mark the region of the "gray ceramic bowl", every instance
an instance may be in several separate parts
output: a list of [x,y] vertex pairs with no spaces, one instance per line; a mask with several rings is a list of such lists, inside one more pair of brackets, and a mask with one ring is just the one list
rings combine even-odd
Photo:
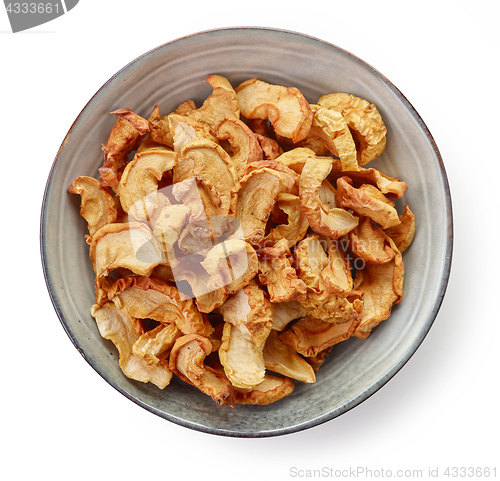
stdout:
[[[214,434],[244,437],[260,437],[280,435],[303,430],[333,419],[362,402],[386,383],[409,359],[421,343],[433,323],[443,298],[449,275],[452,249],[452,218],[450,194],[443,164],[435,142],[421,118],[399,90],[377,71],[355,56],[329,43],[297,33],[260,28],[231,28],[200,33],[171,42],[145,54],[126,66],[105,84],[87,104],[71,127],[57,155],[47,182],[41,221],[41,251],[47,286],[59,319],[74,345],[90,365],[115,388],[143,408],[179,425]],[[414,241],[404,256],[406,270],[404,302],[394,308],[392,316],[380,325],[367,340],[351,339],[335,346],[313,385],[297,384],[293,393],[281,401],[267,406],[238,406],[234,408],[217,408],[210,398],[175,378],[165,390],[129,380],[120,371],[116,349],[110,342],[102,339],[89,312],[94,299],[93,275],[84,238],[86,224],[79,214],[79,196],[67,194],[67,188],[77,175],[97,176],[97,170],[103,161],[101,148],[115,120],[108,112],[120,107],[127,107],[146,117],[157,101],[162,112],[169,111],[188,98],[201,102],[212,92],[205,80],[208,73],[223,74],[235,86],[244,80],[256,76],[270,83],[297,87],[312,104],[320,95],[332,92],[349,92],[369,100],[377,105],[388,128],[387,150],[372,165],[407,182],[410,188],[404,198],[416,215],[417,229]]]

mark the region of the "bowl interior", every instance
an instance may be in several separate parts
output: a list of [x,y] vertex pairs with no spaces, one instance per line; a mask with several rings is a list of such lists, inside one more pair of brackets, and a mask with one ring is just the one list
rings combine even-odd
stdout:
[[[364,400],[391,378],[417,349],[433,322],[442,300],[449,275],[452,244],[451,204],[445,171],[436,146],[424,123],[403,95],[377,71],[351,54],[323,41],[291,32],[251,28],[236,28],[199,33],[164,45],[138,58],[119,72],[102,87],[82,111],[65,138],[49,176],[42,210],[41,241],[43,266],[50,295],[59,318],[72,341],[92,367],[114,387],[139,405],[164,418],[184,426],[206,432],[231,436],[256,437],[284,434],[311,427],[340,415]],[[411,247],[404,253],[405,271],[404,297],[389,319],[376,328],[367,340],[352,339],[336,345],[320,370],[315,384],[305,386],[297,381],[295,391],[280,402],[266,406],[238,406],[234,408],[217,408],[210,398],[175,378],[163,392],[153,386],[131,381],[121,373],[115,347],[100,336],[90,312],[94,299],[94,277],[84,239],[86,224],[79,214],[79,196],[68,194],[66,190],[76,176],[83,175],[98,176],[97,170],[102,163],[101,145],[105,142],[115,119],[109,112],[120,107],[127,107],[147,118],[157,102],[162,113],[170,112],[186,99],[192,99],[199,105],[212,91],[205,79],[211,73],[223,75],[235,86],[251,77],[258,77],[270,83],[297,87],[312,104],[322,95],[333,92],[349,92],[376,103],[388,128],[387,148],[380,158],[369,164],[408,183],[409,191],[397,205],[400,211],[406,202],[416,216],[416,235]]]

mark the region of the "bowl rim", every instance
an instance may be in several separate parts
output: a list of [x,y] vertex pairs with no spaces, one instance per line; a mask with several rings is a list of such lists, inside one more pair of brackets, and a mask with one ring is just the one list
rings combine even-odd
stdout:
[[[47,289],[53,306],[61,324],[74,346],[91,367],[109,384],[128,399],[150,412],[177,425],[201,432],[228,437],[251,438],[273,437],[303,431],[330,421],[354,408],[366,400],[392,379],[410,359],[422,343],[433,325],[445,296],[450,276],[453,253],[454,233],[451,191],[443,160],[434,138],[418,112],[400,90],[384,75],[368,63],[350,52],[332,43],[304,33],[285,29],[268,27],[239,26],[209,29],[182,36],[158,46],[140,55],[125,65],[114,74],[98,89],[81,110],[69,129],[59,148],[49,172],[44,191],[41,209],[39,239],[42,268]],[[428,322],[405,354],[391,369],[368,389],[338,408],[323,415],[300,424],[272,431],[254,432],[240,432],[208,427],[170,415],[147,404],[116,384],[97,368],[81,347],[69,328],[52,286],[50,269],[47,263],[47,242],[45,234],[46,230],[47,201],[51,191],[51,182],[61,153],[74,128],[89,105],[109,83],[137,62],[158,51],[183,40],[225,32],[239,32],[239,31],[269,34],[276,33],[288,36],[300,37],[320,43],[348,57],[376,76],[390,89],[417,121],[425,136],[433,148],[442,178],[444,201],[447,222],[446,229],[446,245],[444,257],[443,273],[433,308],[428,316]]]

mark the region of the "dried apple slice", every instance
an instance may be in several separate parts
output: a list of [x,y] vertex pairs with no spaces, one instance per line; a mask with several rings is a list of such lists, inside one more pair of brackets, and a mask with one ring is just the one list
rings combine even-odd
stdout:
[[331,351],[333,346],[331,346],[319,352],[314,356],[310,356],[306,358],[308,363],[309,363],[315,372],[317,372],[324,363],[328,355]]
[[342,323],[331,323],[311,316],[307,316],[294,323],[289,330],[282,332],[279,337],[281,341],[293,347],[296,351],[304,356],[309,357],[315,356],[322,351],[336,344],[349,338],[353,333],[360,320],[358,319]]
[[223,316],[224,320],[239,328],[242,333],[248,335],[254,342],[256,346],[260,346],[264,343],[272,328],[273,324],[273,306],[263,291],[253,279],[245,286],[232,295],[218,308],[218,312]]
[[312,121],[312,112],[307,101],[298,89],[269,84],[256,78],[252,78],[244,82],[235,89],[242,115],[249,119],[269,119],[277,134],[290,139],[294,142],[298,142],[306,137],[310,129]]
[[197,334],[207,337],[212,333],[213,329],[208,320],[196,307],[191,299],[181,300],[176,287],[158,279],[141,276],[129,276],[116,281],[108,292],[108,298],[112,301],[123,311],[132,317],[142,319],[152,319],[165,324],[174,322],[183,334]]
[[330,110],[334,110],[341,113],[345,119],[359,145],[358,150],[358,164],[362,166],[379,156],[384,151],[386,144],[386,136],[387,130],[380,114],[375,105],[370,103],[364,99],[345,93],[333,93],[319,97],[318,104]]
[[299,184],[299,195],[301,203],[301,207],[312,229],[317,233],[333,239],[337,239],[346,234],[358,224],[358,218],[343,208],[330,208],[321,202],[320,193],[321,184],[329,174],[333,160],[328,157],[309,157],[306,162],[301,173]]
[[167,324],[161,324],[151,330],[146,332],[140,336],[133,346],[133,353],[137,356],[144,359],[147,364],[152,367],[156,367],[161,362],[166,361],[174,344],[176,339],[182,335],[182,333],[177,327],[175,323],[171,323]]
[[328,292],[337,296],[345,297],[349,295],[353,287],[353,282],[349,260],[344,253],[343,245],[338,241],[334,241],[327,238],[325,241],[325,247],[328,257],[328,262],[321,274],[325,281],[325,285]]
[[271,246],[278,242],[282,239],[286,239],[288,243],[288,247],[291,248],[304,238],[309,228],[309,224],[300,206],[300,198],[292,194],[282,193],[278,195],[276,206],[287,215],[287,223],[278,225],[272,228],[269,233],[264,238],[262,244],[263,247]]
[[175,183],[181,182],[192,177],[201,177],[210,185],[215,186],[221,198],[222,208],[227,214],[231,199],[230,192],[235,185],[238,177],[234,167],[229,156],[221,146],[209,140],[200,138],[189,141],[182,149],[180,156],[179,162],[173,169],[174,174],[173,181]]
[[309,363],[303,358],[298,355],[294,348],[284,342],[280,339],[278,331],[272,330],[269,335],[266,341],[263,352],[265,368],[296,380],[306,383],[314,383],[316,379],[314,371]]
[[276,303],[286,302],[305,297],[307,289],[303,280],[299,279],[290,259],[291,253],[288,247],[288,243],[287,239],[283,238],[272,247],[263,248],[259,250],[259,279],[262,284],[267,286],[271,302]]
[[179,155],[181,155],[182,148],[191,141],[197,139],[206,139],[218,143],[217,138],[211,134],[210,129],[208,125],[192,118],[186,115],[171,113],[167,118],[170,132],[172,136],[173,150]]
[[175,278],[177,282],[184,280],[189,284],[191,292],[186,292],[179,286],[179,294],[182,299],[195,297],[195,301],[199,311],[205,313],[209,313],[224,303],[228,297],[228,293],[225,286],[221,286],[217,288],[210,287],[210,281],[212,277],[201,264],[203,259],[198,259],[194,256],[187,256],[180,259],[179,263],[175,266]]
[[107,224],[101,228],[94,234],[90,248],[90,256],[97,279],[118,268],[126,268],[139,275],[149,276],[155,267],[163,261],[160,249],[151,229],[142,223],[133,222],[131,223]]
[[[267,168],[286,174],[294,179],[294,185],[290,189],[290,193],[298,196],[298,186],[300,175],[293,170],[282,163],[276,160],[260,160],[248,164],[242,173],[242,177],[252,172],[260,169]],[[286,179],[286,184],[292,182],[288,179]]]
[[222,119],[239,119],[240,115],[240,109],[237,96],[229,81],[224,77],[220,75],[207,75],[207,82],[213,89],[212,93],[207,97],[203,104],[199,109],[191,111],[187,115],[192,118],[208,125],[213,133],[216,129],[217,125]]
[[207,287],[215,290],[225,286],[228,293],[232,294],[248,284],[258,271],[258,258],[255,249],[248,243],[240,239],[229,239],[214,246],[207,254],[204,261],[200,263],[211,277],[207,284]]
[[325,280],[321,274],[328,264],[328,257],[325,251],[318,235],[309,235],[298,244],[294,252],[296,269],[299,276],[306,284],[308,290],[320,293],[326,291]]
[[263,159],[263,151],[258,139],[245,123],[238,119],[229,119],[225,118],[217,124],[215,131],[217,138],[221,141],[227,140],[230,147],[231,160],[239,176],[240,176],[248,164],[259,161]]
[[384,231],[374,224],[372,220],[368,217],[362,217],[359,224],[354,230],[349,233],[350,246],[355,255],[367,262],[378,264],[389,262],[394,258],[395,252],[391,249],[388,235]]
[[340,167],[341,166],[334,165],[328,178],[332,183],[336,184],[338,178],[344,176],[350,177],[354,187],[359,187],[363,185],[370,184],[378,188],[382,194],[392,197],[400,198],[408,191],[408,185],[396,177],[392,177],[375,168],[365,168],[361,167],[358,171],[353,171],[343,172]]
[[126,120],[137,130],[140,135],[146,135],[150,129],[148,121],[137,114],[128,108],[120,108],[111,112],[111,114]]
[[209,184],[201,177],[193,177],[172,185],[172,193],[176,200],[182,202],[190,211],[189,222],[187,222],[179,236],[178,247],[185,255],[206,253],[220,237],[227,236],[228,231],[232,226],[234,219],[225,216],[226,211],[222,207],[221,199],[214,187]]
[[353,335],[360,338],[366,338],[377,325],[384,320],[388,319],[392,311],[393,306],[401,301],[403,293],[404,271],[404,265],[401,254],[390,237],[390,247],[394,250],[395,254],[391,261],[383,264],[374,264],[366,263],[364,268],[357,271],[354,288],[363,295],[363,305],[360,316],[360,321]]
[[116,222],[117,216],[117,209],[113,198],[109,192],[104,188],[98,180],[87,176],[80,176],[76,178],[68,189],[69,193],[77,194],[81,195],[80,214],[87,221],[89,233],[86,237],[86,241],[90,244],[93,236],[95,232],[105,225]]
[[156,193],[158,189],[158,185],[165,173],[171,171],[177,163],[177,154],[170,149],[169,147],[146,140],[139,147],[134,158],[125,168],[121,177],[117,190],[121,205],[124,211],[139,221],[149,221],[149,217],[150,207],[145,207],[145,203],[149,202],[145,198],[148,197],[150,202],[155,203],[152,194]]
[[274,376],[268,373],[266,373],[263,381],[251,390],[235,388],[235,399],[237,404],[250,405],[267,405],[278,401],[282,399],[293,392],[294,388],[294,384],[291,378]]
[[[316,235],[311,235],[299,243],[294,252],[297,272],[298,276],[304,281],[307,287],[306,297],[297,301],[312,315],[331,323],[343,323],[359,317],[359,301],[353,302],[347,297],[351,283],[351,278],[344,263],[345,259],[339,254],[338,249],[328,244],[326,240]],[[331,248],[330,259],[325,250],[327,245]],[[337,262],[342,264],[338,266],[332,265]]]
[[130,109],[119,109],[110,113],[118,116],[115,124],[111,130],[106,143],[102,148],[104,155],[104,161],[102,166],[99,170],[102,186],[116,190],[123,168],[128,162],[128,154],[135,150],[149,130],[149,125],[147,121],[131,111]]
[[316,155],[314,151],[308,148],[304,147],[297,147],[286,152],[279,156],[276,160],[293,170],[300,175],[301,174],[305,164],[309,158],[316,158]]
[[172,374],[166,362],[159,362],[154,366],[150,366],[143,358],[134,354],[133,347],[138,340],[139,336],[135,329],[133,321],[130,316],[123,312],[112,303],[108,302],[102,306],[94,305],[91,310],[91,314],[95,319],[100,334],[103,338],[111,340],[118,350],[119,354],[119,365],[125,375],[131,379],[145,383],[150,382],[157,386],[158,388],[163,389],[171,382]]
[[170,260],[175,258],[174,247],[179,238],[182,230],[187,223],[191,213],[190,207],[180,204],[176,204],[163,207],[155,219],[153,226],[153,234],[157,240],[164,254],[166,259]]
[[243,238],[252,245],[260,246],[264,238],[267,222],[272,210],[278,199],[279,194],[285,192],[289,192],[295,184],[295,179],[290,175],[265,167],[253,171],[241,178],[231,193],[231,208],[230,213],[239,220],[243,233]]
[[278,157],[283,154],[283,150],[276,140],[270,138],[264,135],[259,134],[255,134],[263,153],[263,158],[267,160],[274,160]]
[[342,171],[355,171],[359,170],[356,147],[346,120],[339,111],[332,110],[316,105],[310,105],[313,112],[313,122],[309,133],[309,137],[320,139],[322,142],[332,154],[340,158]]
[[225,323],[223,331],[222,342],[218,352],[220,360],[226,374],[232,385],[238,388],[248,389],[252,389],[263,381],[265,376],[265,369],[263,357],[263,350],[264,344],[257,346],[251,337],[244,333],[238,328],[230,323]]
[[299,319],[309,314],[309,310],[296,301],[290,301],[288,302],[277,303],[274,305],[273,330],[280,331],[285,330],[289,323],[297,319]]
[[217,406],[229,405],[234,407],[234,390],[231,384],[225,376],[209,366],[204,364],[205,358],[212,352],[212,344],[208,338],[194,334],[189,334],[181,337],[177,339],[172,349],[169,360],[169,366],[172,372],[176,374],[182,380],[198,388],[199,390],[208,395],[214,400]]
[[150,130],[150,136],[155,142],[166,145],[174,149],[174,138],[173,133],[170,128],[169,119],[169,115],[176,114],[183,116],[189,112],[197,108],[192,100],[185,100],[175,111],[170,114],[165,116],[161,116],[159,106],[155,105],[152,113],[148,119]]
[[[352,182],[349,178],[344,176],[337,179],[337,204],[346,209],[351,209],[358,214],[362,216],[367,216],[380,225],[382,229],[394,226],[400,223],[397,211],[389,202],[389,201],[376,187],[370,186],[372,189],[361,188],[357,189],[352,186]],[[374,194],[373,189],[379,193]]]
[[399,251],[402,253],[407,249],[413,240],[415,233],[415,217],[408,205],[405,205],[403,214],[399,216],[401,223],[385,230],[386,234],[393,239]]

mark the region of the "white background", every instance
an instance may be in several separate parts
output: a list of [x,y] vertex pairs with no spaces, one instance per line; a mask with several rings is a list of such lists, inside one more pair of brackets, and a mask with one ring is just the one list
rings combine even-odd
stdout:
[[[2,339],[1,348],[1,437],[6,443],[0,451],[2,479],[145,479],[166,480],[183,473],[189,479],[284,480],[309,474],[304,470],[366,468],[373,470],[422,469],[425,478],[429,468],[464,467],[495,467],[500,478],[498,385],[499,381],[498,236],[499,115],[498,20],[493,1],[314,1],[187,2],[157,1],[82,0],[72,11],[56,20],[23,33],[11,34],[6,12],[0,9],[0,66],[1,205]],[[416,354],[388,384],[361,405],[333,421],[299,433],[268,439],[225,438],[184,429],[145,411],[117,393],[83,360],[64,332],[50,302],[42,273],[39,249],[39,219],[45,183],[61,141],[84,105],[115,72],[146,51],[184,35],[226,26],[267,26],[297,31],[326,40],[357,55],[388,77],[407,97],[426,122],[442,154],[452,190],[455,227],[455,242],[452,272],[447,294],[434,325]]]

